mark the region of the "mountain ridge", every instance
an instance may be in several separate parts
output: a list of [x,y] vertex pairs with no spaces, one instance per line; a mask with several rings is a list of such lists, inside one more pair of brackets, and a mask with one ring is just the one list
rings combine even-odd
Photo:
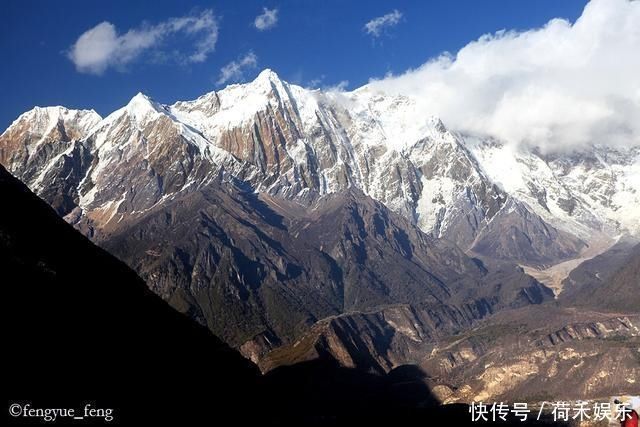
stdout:
[[[607,168],[606,153],[616,162],[618,173],[632,179],[617,179],[611,184],[627,186],[617,190],[602,186],[607,193],[597,201],[576,190],[575,177],[559,180],[561,168],[566,169],[566,157],[560,156],[550,163],[533,152],[514,151],[507,145],[449,132],[438,118],[428,117],[418,120],[416,125],[407,127],[402,123],[413,120],[412,101],[406,97],[392,97],[372,92],[367,86],[345,93],[309,90],[281,81],[274,71],[266,69],[251,83],[232,85],[217,92],[210,92],[193,101],[180,101],[170,105],[162,105],[139,93],[126,105],[133,122],[157,119],[174,125],[181,139],[196,146],[200,156],[208,158],[218,170],[221,163],[239,163],[231,167],[231,175],[247,182],[258,191],[300,200],[345,189],[354,186],[417,223],[424,231],[452,239],[464,247],[476,238],[479,224],[490,222],[494,211],[486,205],[512,196],[552,226],[586,240],[595,232],[638,233],[637,227],[628,218],[634,203],[638,203],[640,148],[631,149],[625,165],[615,152],[602,147],[591,163],[577,165],[574,170],[589,168],[595,175],[592,185],[602,185]],[[456,218],[456,206],[478,210],[471,221],[480,223],[462,232]],[[83,135],[85,140],[91,140],[100,128],[109,127],[124,111],[120,109],[101,120]],[[34,182],[6,154],[0,161],[35,189],[44,179]],[[502,166],[494,165],[496,158],[508,167],[516,181],[524,179],[523,184],[507,184],[505,175],[496,173]],[[469,157],[459,165],[453,165],[455,172],[434,168],[433,161],[444,162]],[[0,139],[0,150],[12,140],[25,138],[19,135],[4,135],[15,126],[15,121]],[[476,186],[461,180],[462,176],[475,176]],[[95,147],[84,147],[90,151],[100,150],[101,141],[94,141]],[[536,178],[536,171],[544,172],[544,182]],[[470,191],[473,198],[465,202],[464,193]],[[389,185],[386,175],[400,183]],[[445,229],[452,221],[454,230]],[[616,209],[606,208],[615,202]],[[425,190],[432,194],[422,197]]]
[[[246,349],[254,360],[277,346],[294,339],[322,318],[394,303],[436,301],[441,304],[479,304],[483,313],[470,319],[466,326],[515,302],[539,304],[550,297],[549,291],[514,264],[540,269],[580,256],[596,236],[637,232],[635,216],[640,200],[640,147],[625,152],[599,147],[592,156],[545,154],[449,130],[441,120],[417,110],[411,97],[384,95],[366,86],[351,92],[312,91],[280,80],[276,73],[266,69],[251,83],[234,85],[192,100],[163,106],[141,93],[103,119],[85,111],[88,121],[62,123],[70,132],[54,131],[33,151],[31,123],[23,120],[0,135],[0,162],[44,199],[72,225],[122,259],[145,279],[149,287],[231,343]],[[58,129],[54,119],[34,128]],[[444,268],[458,262],[462,273]],[[483,289],[470,276],[487,280]]]

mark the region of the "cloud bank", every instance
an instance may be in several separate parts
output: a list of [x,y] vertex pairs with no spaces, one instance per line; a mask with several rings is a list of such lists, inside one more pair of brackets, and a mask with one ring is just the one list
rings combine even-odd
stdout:
[[254,21],[254,26],[260,31],[264,31],[275,27],[278,21],[278,9],[276,8],[273,9],[263,8],[263,13],[257,16]]
[[188,63],[203,62],[210,53],[214,51],[218,37],[218,21],[211,10],[205,10],[200,14],[173,18],[155,25],[144,24],[137,28],[131,29],[120,35],[112,23],[106,21],[99,24],[82,34],[70,48],[68,54],[69,59],[75,64],[77,71],[100,75],[111,67],[121,70],[126,66],[141,56],[144,52],[157,47],[168,38],[180,34],[188,36],[194,39],[192,51],[178,58],[181,62]]
[[244,78],[244,71],[250,69],[256,69],[258,57],[251,51],[237,60],[232,61],[221,68],[219,77],[216,83],[220,85],[233,81],[238,81]]
[[376,38],[383,34],[386,29],[396,26],[400,21],[402,17],[402,13],[397,10],[393,10],[393,11],[380,17],[375,18],[365,24],[364,31],[370,35]]
[[533,145],[547,151],[562,150],[593,143],[612,145],[640,144],[640,1],[618,0],[592,0],[574,24],[562,19],[551,20],[544,27],[523,32],[503,31],[483,36],[465,46],[454,55],[444,54],[404,74],[371,81],[371,86],[385,92],[418,97],[421,113],[438,115],[449,127],[465,132],[493,136],[512,143]]

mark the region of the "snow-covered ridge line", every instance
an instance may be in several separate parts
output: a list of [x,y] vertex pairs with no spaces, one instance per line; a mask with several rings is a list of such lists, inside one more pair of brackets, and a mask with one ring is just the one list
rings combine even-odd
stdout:
[[[57,135],[58,116],[75,130],[73,136],[93,156],[93,163],[77,187],[82,208],[89,211],[92,204],[118,202],[132,180],[150,190],[149,199],[143,201],[131,190],[117,208],[141,213],[165,199],[168,191],[193,191],[204,178],[195,166],[206,161],[209,177],[221,173],[247,183],[253,190],[291,199],[307,199],[355,187],[419,225],[425,231],[445,238],[454,235],[460,244],[472,244],[503,206],[510,196],[551,225],[587,240],[593,233],[640,233],[640,147],[625,150],[594,146],[590,152],[543,155],[534,150],[448,130],[439,118],[420,110],[412,97],[386,95],[367,85],[350,92],[313,91],[281,80],[274,71],[264,70],[252,83],[235,84],[192,100],[164,105],[139,92],[126,105],[103,118],[91,111],[77,112],[55,107],[41,121],[24,114],[3,134],[3,138],[28,140],[33,133]],[[38,185],[46,183],[50,172],[76,154],[67,144],[45,163],[46,173],[38,173]],[[125,165],[135,159],[142,163],[150,177],[131,176]],[[26,156],[31,156],[39,148],[31,142]],[[115,179],[120,179],[116,194],[99,196],[113,191]],[[173,180],[175,188],[168,190],[165,183]]]
[[70,109],[63,106],[51,106],[43,107],[37,106],[19,115],[5,131],[0,135],[4,135],[12,129],[25,123],[29,122],[33,131],[40,132],[43,136],[47,133],[60,122],[74,122],[79,128],[86,129],[90,128],[93,124],[103,119],[94,109],[86,110]]

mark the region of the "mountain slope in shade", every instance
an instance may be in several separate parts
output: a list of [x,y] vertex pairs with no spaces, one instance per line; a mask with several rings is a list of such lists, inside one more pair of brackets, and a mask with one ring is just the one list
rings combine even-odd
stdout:
[[624,267],[619,270],[609,279],[606,287],[598,289],[594,296],[595,300],[601,299],[600,304],[605,304],[609,306],[613,309],[624,310],[637,310],[640,305],[640,246],[637,245],[628,259]]
[[502,308],[541,302],[551,297],[550,291],[513,265],[485,266],[470,258],[452,243],[427,236],[405,219],[391,212],[383,205],[357,191],[337,194],[320,199],[310,208],[271,197],[259,197],[227,182],[213,182],[204,189],[184,195],[137,218],[124,219],[115,232],[96,235],[96,241],[138,271],[152,289],[178,309],[196,319],[234,346],[242,346],[243,352],[255,360],[265,351],[297,337],[321,318],[398,303],[458,304],[473,320]]
[[608,251],[584,263],[576,268],[565,281],[565,291],[560,295],[560,299],[564,304],[615,311],[638,311],[640,306],[640,245],[623,240]]
[[566,300],[568,305],[576,298],[580,298],[581,294],[590,295],[596,290],[601,287],[606,287],[606,284],[610,277],[624,266],[627,259],[631,256],[631,252],[637,243],[633,240],[622,239],[603,252],[593,257],[582,262],[569,273],[562,283],[562,291],[559,295],[559,300]]
[[587,246],[585,242],[576,238],[567,232],[554,228],[544,221],[541,217],[527,209],[524,204],[513,199],[509,199],[502,208],[487,225],[482,228],[476,237],[469,252],[493,259],[506,260],[517,260],[521,263],[541,267],[556,264],[558,260],[570,258],[581,251]]
[[[0,193],[4,202],[0,212],[0,268],[2,272],[4,335],[11,338],[11,350],[6,352],[3,386],[7,399],[27,399],[35,404],[50,405],[81,405],[86,399],[98,399],[96,404],[117,409],[115,420],[136,420],[183,419],[179,409],[196,404],[191,413],[184,414],[184,419],[200,417],[213,410],[222,419],[237,417],[243,402],[251,402],[257,382],[257,372],[254,366],[205,329],[171,308],[157,296],[125,265],[91,243],[57,216],[53,210],[0,167]],[[203,382],[218,391],[218,400],[214,403],[196,391]]]

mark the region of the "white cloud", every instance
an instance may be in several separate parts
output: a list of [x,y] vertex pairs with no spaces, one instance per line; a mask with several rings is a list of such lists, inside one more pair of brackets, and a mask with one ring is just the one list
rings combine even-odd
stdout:
[[592,0],[574,24],[561,19],[550,20],[544,27],[523,32],[503,31],[484,36],[462,48],[455,56],[445,54],[401,75],[371,82],[372,87],[388,92],[419,97],[420,114],[437,114],[448,126],[461,131],[493,136],[509,142],[535,145],[545,150],[559,150],[590,143],[615,144],[640,144],[640,31],[640,1],[618,0]]
[[349,82],[348,80],[342,80],[336,83],[332,84],[325,84],[326,77],[327,76],[323,74],[318,77],[313,79],[306,83],[305,88],[312,90],[319,89],[324,92],[333,92],[334,94],[339,93],[345,92],[348,90]]
[[220,69],[220,76],[216,83],[220,85],[232,81],[237,81],[243,79],[245,70],[256,68],[258,57],[251,51],[237,60],[231,62]]
[[383,31],[398,24],[403,16],[402,13],[397,10],[393,10],[393,11],[380,17],[375,18],[365,24],[364,29],[368,34],[374,37],[378,37],[382,35]]
[[257,16],[254,21],[254,24],[257,29],[261,31],[264,31],[275,27],[278,21],[278,9],[276,8],[273,9],[263,8],[263,13]]
[[324,81],[326,77],[324,74],[320,75],[320,76],[310,80],[305,86],[306,88],[313,89],[318,89]]
[[195,38],[193,51],[185,55],[181,55],[180,60],[187,63],[203,62],[211,52],[215,51],[218,35],[218,21],[211,10],[205,10],[201,14],[175,18],[153,25],[144,24],[119,35],[114,25],[106,21],[99,24],[82,34],[71,47],[68,53],[68,57],[75,65],[79,72],[101,74],[111,67],[121,69],[137,58],[144,52],[152,48],[158,47],[167,37],[182,34]]
[[347,80],[342,80],[336,84],[329,86],[327,86],[323,87],[323,90],[329,92],[345,92],[347,89],[349,85],[349,81]]

